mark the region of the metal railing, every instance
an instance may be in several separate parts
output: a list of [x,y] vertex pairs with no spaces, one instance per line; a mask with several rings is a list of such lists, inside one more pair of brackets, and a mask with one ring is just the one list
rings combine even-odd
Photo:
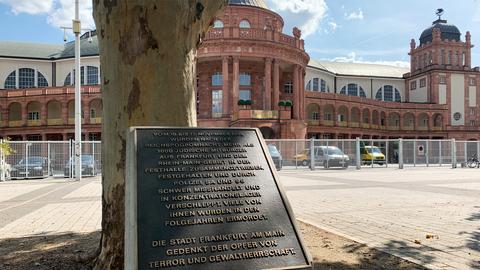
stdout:
[[[75,178],[74,162],[72,162],[74,155],[74,140],[69,141],[9,141],[8,144],[11,150],[10,154],[6,155],[3,148],[0,148],[0,180],[19,179],[55,177],[62,177]],[[101,142],[97,141],[82,141],[82,176],[94,176],[102,173],[101,156]]]
[[289,139],[277,140],[266,140],[266,144],[275,145],[282,158],[282,169],[296,169],[303,168],[316,169],[345,168],[352,167],[357,169],[368,168],[396,167],[402,169],[406,167],[412,167],[449,166],[453,168],[464,167],[468,160],[475,154],[480,157],[480,141],[457,141],[453,139],[442,140],[402,139],[325,139],[293,140]]

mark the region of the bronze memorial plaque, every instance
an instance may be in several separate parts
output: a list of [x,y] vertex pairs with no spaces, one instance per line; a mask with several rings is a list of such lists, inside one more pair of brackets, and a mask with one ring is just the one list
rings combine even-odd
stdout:
[[129,131],[127,143],[126,216],[125,269],[156,269],[167,268],[190,269],[270,269],[274,268],[297,269],[311,269],[310,259],[302,244],[286,197],[278,182],[275,169],[258,129],[247,128],[173,128],[137,127]]

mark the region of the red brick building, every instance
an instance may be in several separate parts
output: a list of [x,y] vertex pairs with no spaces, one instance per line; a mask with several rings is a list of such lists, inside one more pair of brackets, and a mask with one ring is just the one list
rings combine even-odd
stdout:
[[[204,38],[198,51],[197,82],[197,117],[199,126],[230,127],[259,127],[266,138],[399,138],[434,138],[480,139],[479,92],[480,71],[471,67],[471,35],[467,31],[464,42],[458,28],[441,19],[437,20],[421,34],[419,46],[411,40],[411,69],[379,65],[313,61],[305,51],[300,29],[294,28],[291,35],[286,34],[282,17],[268,9],[263,0],[230,0],[230,5],[214,20],[212,28]],[[20,140],[64,140],[73,137],[74,128],[73,123],[73,43],[54,45],[0,42],[0,95],[0,136]],[[100,79],[98,49],[95,31],[84,35],[82,39],[82,68],[81,72],[84,139],[100,139],[102,106],[99,83]]]

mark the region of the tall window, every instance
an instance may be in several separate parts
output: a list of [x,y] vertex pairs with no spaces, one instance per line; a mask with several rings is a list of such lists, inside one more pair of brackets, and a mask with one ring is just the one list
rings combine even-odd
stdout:
[[240,90],[239,93],[239,100],[251,100],[251,91],[249,90]]
[[326,81],[322,79],[321,80],[321,86],[320,88],[321,92],[327,92]]
[[401,96],[399,91],[391,85],[386,85],[377,90],[376,97],[374,97],[378,100],[385,101],[390,101],[401,102]]
[[312,85],[312,90],[314,91],[318,91],[319,89],[319,78],[313,78]]
[[16,88],[16,71],[12,71],[14,72],[11,72],[5,81],[4,88],[7,89],[12,89]]
[[219,86],[223,85],[223,77],[221,72],[214,72],[212,76],[212,86]]
[[98,83],[98,67],[91,66],[87,66],[87,85],[97,85]]
[[249,21],[245,20],[243,20],[239,23],[239,27],[245,29],[246,29],[251,27]]
[[366,95],[362,87],[356,84],[348,84],[348,85],[343,87],[340,92],[340,94],[355,96],[366,97]]
[[420,80],[420,88],[422,88],[426,86],[426,80],[427,79],[423,78],[421,79]]
[[441,64],[444,65],[445,65],[445,51],[443,48],[441,51]]
[[31,120],[40,120],[40,113],[36,111],[34,112],[28,112],[28,116],[27,116],[28,118],[26,119]]
[[212,117],[216,118],[217,117],[221,117],[223,112],[222,103],[222,90],[213,90],[212,93]]
[[35,87],[35,70],[30,68],[20,68],[19,71],[19,88],[31,88]]
[[415,90],[417,86],[416,81],[411,81],[410,84],[410,90]]
[[439,78],[439,83],[442,84],[446,84],[446,76],[444,75],[440,75]]
[[289,81],[289,82],[284,83],[284,93],[288,94],[292,94],[293,92],[293,83]]
[[223,28],[224,26],[223,22],[222,21],[217,19],[217,20],[214,21],[213,28],[217,28],[217,29],[219,28]]
[[240,73],[239,77],[240,81],[240,85],[245,86],[250,86],[251,84],[251,76],[247,73]]

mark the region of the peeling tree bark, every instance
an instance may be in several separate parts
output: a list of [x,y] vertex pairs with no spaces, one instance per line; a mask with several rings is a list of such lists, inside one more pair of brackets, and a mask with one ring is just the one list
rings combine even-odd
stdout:
[[131,126],[196,126],[195,96],[194,92],[195,82],[195,58],[200,39],[208,29],[217,12],[225,6],[227,0],[93,0],[93,10],[99,42],[102,73],[103,122],[102,129],[103,184],[102,205],[102,236],[98,255],[94,262],[94,269],[123,269],[124,247],[124,206],[126,129]]

